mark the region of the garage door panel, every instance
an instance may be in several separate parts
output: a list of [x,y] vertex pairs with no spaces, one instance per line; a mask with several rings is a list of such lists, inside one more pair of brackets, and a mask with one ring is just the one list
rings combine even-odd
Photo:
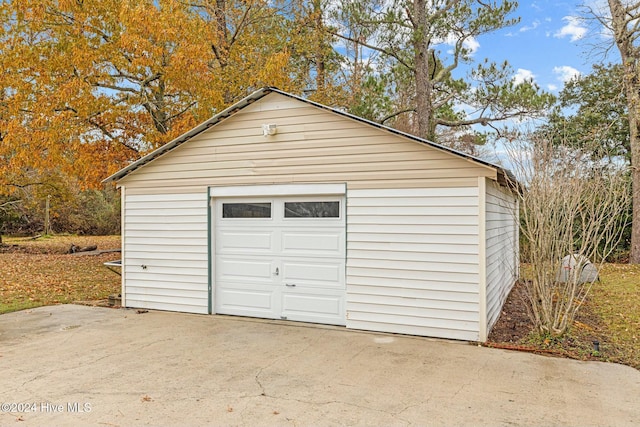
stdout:
[[298,231],[282,230],[282,253],[285,255],[297,256],[304,255],[321,255],[338,256],[344,253],[344,232],[341,230],[320,230],[315,232],[305,231]]
[[340,295],[331,295],[325,292],[302,292],[299,291],[294,293],[285,292],[283,295],[283,306],[282,308],[283,316],[290,320],[328,324],[345,325],[344,314],[344,298]]
[[298,286],[305,285],[310,286],[334,288],[339,289],[344,288],[344,280],[341,279],[344,277],[344,270],[339,262],[327,263],[320,263],[312,261],[296,261],[284,260],[282,263],[283,281],[288,285],[294,284]]
[[217,308],[226,311],[240,309],[245,309],[254,312],[271,312],[276,308],[275,293],[276,288],[274,286],[266,285],[247,284],[230,282],[220,282],[217,289],[218,293],[216,303]]
[[274,241],[274,230],[251,231],[251,232],[239,230],[220,230],[217,236],[216,244],[218,252],[235,253],[245,253],[249,251],[259,253],[269,254],[273,251]]
[[216,306],[216,313],[223,314],[229,314],[254,317],[262,317],[270,319],[276,319],[274,305],[274,296],[272,292],[248,291],[244,291],[234,288],[230,289],[220,288],[218,297],[222,302]]
[[257,282],[267,284],[273,283],[273,276],[272,271],[275,271],[272,260],[244,258],[238,258],[218,257],[218,261],[216,266],[217,270],[217,279],[223,281],[228,281],[230,280],[242,282]]

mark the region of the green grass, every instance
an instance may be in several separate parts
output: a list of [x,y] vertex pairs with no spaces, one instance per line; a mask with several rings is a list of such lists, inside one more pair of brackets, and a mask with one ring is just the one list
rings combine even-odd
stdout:
[[8,300],[5,304],[4,300],[0,305],[0,314],[28,309],[38,307],[43,305],[38,302],[34,301],[26,301],[20,298],[16,298],[18,299]]
[[601,271],[601,282],[594,285],[588,302],[585,307],[585,311],[594,316],[599,321],[605,342],[600,345],[604,348],[603,352],[609,352],[608,360],[624,363],[634,367],[640,370],[640,265],[614,264],[606,264]]

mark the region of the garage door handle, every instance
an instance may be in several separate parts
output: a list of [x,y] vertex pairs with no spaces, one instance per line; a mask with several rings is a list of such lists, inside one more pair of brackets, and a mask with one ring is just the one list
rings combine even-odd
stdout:
[[279,274],[279,268],[276,268],[274,273],[273,274],[274,276],[278,276]]
[[294,287],[297,285],[295,284],[287,284],[285,286],[290,287]]

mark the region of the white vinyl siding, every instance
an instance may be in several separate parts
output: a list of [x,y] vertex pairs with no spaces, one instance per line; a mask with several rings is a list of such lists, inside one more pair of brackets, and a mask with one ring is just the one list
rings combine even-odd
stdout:
[[[151,191],[168,187],[199,191],[214,186],[226,186],[303,183],[349,183],[349,188],[388,188],[433,187],[477,185],[477,176],[497,177],[495,169],[386,131],[279,94],[272,93],[183,144],[120,180],[131,192],[141,188]],[[262,132],[262,123],[276,123],[277,135],[265,137]]]
[[347,327],[361,329],[468,340],[477,340],[479,335],[478,202],[478,187],[460,188],[397,189],[393,190],[347,190]]
[[206,314],[208,310],[208,289],[207,194],[177,194],[149,195],[131,194],[126,190],[123,205],[123,246],[123,268],[125,303],[127,307],[145,308]]
[[518,218],[517,201],[513,194],[506,189],[488,180],[486,186],[486,278],[487,289],[486,293],[487,315],[487,331],[489,331],[500,315],[501,309],[517,277],[518,271],[519,246],[518,239]]

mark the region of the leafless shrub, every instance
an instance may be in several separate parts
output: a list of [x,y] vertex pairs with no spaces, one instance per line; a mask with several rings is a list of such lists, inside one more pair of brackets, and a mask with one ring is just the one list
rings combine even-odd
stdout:
[[[553,146],[549,140],[533,137],[529,141],[511,140],[506,144],[510,165],[521,185],[520,198],[520,218],[523,250],[531,264],[531,269],[521,269],[522,277],[526,284],[525,293],[529,303],[530,317],[541,334],[562,335],[572,323],[594,282],[581,283],[580,277],[585,264],[590,260],[599,268],[620,240],[624,227],[628,222],[628,208],[630,201],[630,184],[629,173],[620,166],[596,164],[580,151],[560,146]],[[569,271],[564,270],[562,276],[567,280],[559,280],[563,257],[576,254],[575,263]]]

